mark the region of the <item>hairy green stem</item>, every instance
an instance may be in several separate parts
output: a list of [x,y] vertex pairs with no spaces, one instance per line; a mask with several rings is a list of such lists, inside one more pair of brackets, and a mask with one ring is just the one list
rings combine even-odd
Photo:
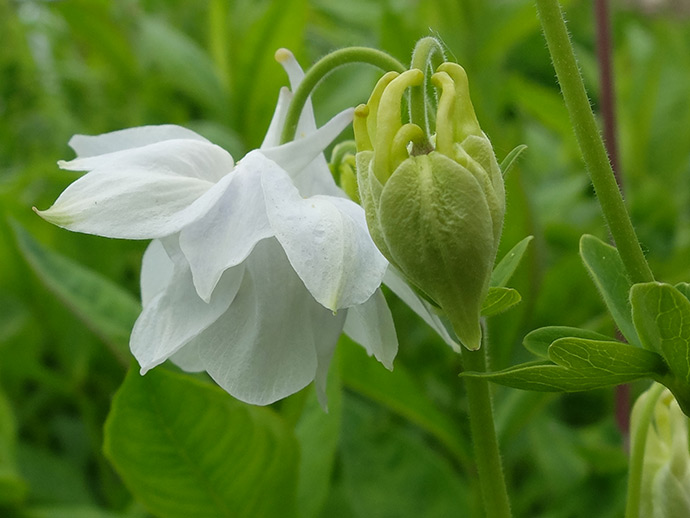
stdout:
[[[465,384],[468,402],[471,433],[475,457],[486,518],[509,518],[511,514],[509,499],[505,482],[494,421],[492,404],[488,381],[480,378],[465,377]],[[463,348],[462,355],[465,371],[486,372],[486,342],[479,350],[472,351]]]
[[293,140],[297,129],[298,122],[304,106],[313,90],[322,79],[336,69],[344,65],[355,63],[366,63],[380,68],[385,71],[392,70],[401,73],[407,69],[401,63],[387,53],[375,49],[364,47],[348,47],[333,52],[323,57],[308,70],[299,86],[295,92],[289,107],[281,138],[281,144]]
[[410,122],[419,126],[427,136],[430,134],[429,121],[427,114],[427,99],[425,94],[428,83],[427,77],[430,68],[432,72],[444,61],[444,54],[443,49],[439,41],[433,37],[424,37],[418,41],[412,54],[411,69],[415,68],[423,71],[426,79],[422,85],[411,87],[410,92],[410,105],[409,110],[410,118]]
[[549,50],[579,147],[611,233],[632,283],[648,282],[654,280],[653,274],[647,263],[634,230],[613,172],[587,96],[558,0],[536,0],[537,8]]
[[644,460],[647,436],[655,406],[665,387],[659,383],[655,383],[646,393],[648,398],[641,411],[641,415],[636,427],[632,432],[627,498],[625,518],[640,518],[640,501]]

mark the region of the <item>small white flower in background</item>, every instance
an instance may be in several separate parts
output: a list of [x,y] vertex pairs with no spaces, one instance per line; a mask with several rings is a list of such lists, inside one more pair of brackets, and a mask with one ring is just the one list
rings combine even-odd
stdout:
[[[70,185],[47,211],[37,211],[44,219],[69,230],[116,238],[153,240],[143,257],[141,281],[143,310],[132,331],[130,345],[143,373],[169,359],[187,371],[207,371],[221,387],[240,400],[255,404],[268,404],[292,394],[314,381],[320,401],[325,405],[326,374],[339,336],[343,330],[390,370],[398,347],[390,311],[379,288],[388,264],[370,238],[362,208],[345,197],[334,182],[321,152],[352,120],[352,110],[345,110],[317,131],[310,101],[302,113],[295,141],[278,145],[292,93],[284,87],[263,144],[235,164],[230,154],[192,131],[176,126],[149,126],[118,131],[98,136],[74,136],[70,142],[78,158],[60,164],[61,168],[88,172]],[[294,92],[304,74],[291,53],[282,49],[275,55],[287,72]]]
[[[640,502],[640,516],[653,518],[684,517],[690,516],[690,457],[688,419],[682,411],[670,391],[664,389],[655,406],[653,417],[648,429],[645,448],[643,473]],[[647,391],[639,397],[633,408],[631,427],[634,431],[639,428],[642,415],[651,391]]]

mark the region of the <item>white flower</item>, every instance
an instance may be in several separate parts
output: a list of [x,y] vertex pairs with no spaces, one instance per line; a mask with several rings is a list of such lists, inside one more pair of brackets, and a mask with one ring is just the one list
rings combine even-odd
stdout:
[[664,389],[655,404],[652,419],[648,422],[643,422],[645,410],[656,387],[653,387],[639,397],[632,410],[631,427],[637,435],[641,426],[648,426],[644,453],[639,516],[654,518],[690,516],[690,450],[688,446],[688,418],[682,411],[670,391]]
[[[78,158],[59,164],[64,169],[88,172],[65,189],[50,209],[38,213],[47,220],[70,230],[116,238],[153,240],[144,254],[141,279],[143,310],[132,331],[130,346],[144,373],[169,358],[188,371],[207,371],[221,387],[240,400],[256,404],[268,404],[298,391],[314,380],[321,402],[325,404],[326,374],[338,337],[343,330],[390,369],[398,347],[390,311],[379,288],[388,264],[369,237],[362,208],[343,196],[333,181],[321,151],[351,122],[352,110],[343,111],[317,131],[310,102],[304,107],[295,141],[278,145],[292,93],[284,87],[263,145],[235,163],[228,153],[190,130],[175,126],[150,126],[118,131],[94,137],[76,136],[69,142]],[[276,56],[287,71],[293,92],[304,75],[291,53],[281,49]]]

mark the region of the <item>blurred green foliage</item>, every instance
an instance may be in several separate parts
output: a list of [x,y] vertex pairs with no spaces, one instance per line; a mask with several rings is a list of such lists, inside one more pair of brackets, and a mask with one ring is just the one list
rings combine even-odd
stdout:
[[[390,0],[337,2],[330,0],[61,0],[0,0],[0,516],[103,518],[148,516],[102,454],[103,426],[113,395],[125,377],[126,311],[114,317],[103,310],[98,325],[87,326],[60,288],[41,283],[41,269],[79,262],[84,269],[80,278],[62,277],[92,294],[89,281],[119,286],[117,308],[137,303],[139,262],[145,244],[73,234],[46,224],[29,209],[47,207],[75,176],[58,169],[55,161],[73,156],[66,144],[73,133],[94,134],[144,124],[173,123],[188,126],[228,149],[237,158],[260,143],[285,76],[272,57],[277,47],[290,47],[305,67],[329,51],[345,45],[375,45],[406,63],[417,38],[435,34],[467,70],[478,119],[493,142],[499,161],[519,143],[529,147],[507,178],[508,210],[499,258],[526,235],[536,236],[513,281],[524,299],[518,307],[489,321],[495,369],[527,359],[521,340],[528,331],[548,324],[582,326],[611,335],[613,326],[577,253],[579,237],[586,232],[606,239],[606,230],[581,163],[531,0]],[[305,405],[299,394],[273,408],[287,422],[304,406],[296,431],[303,460],[316,471],[301,470],[296,503],[304,516],[355,517],[448,516],[451,511],[478,517],[480,503],[472,468],[459,360],[404,306],[391,298],[402,346],[393,374],[372,362],[365,366],[355,345],[345,340],[330,390],[345,389],[330,415],[316,413],[312,393]],[[690,280],[690,20],[673,13],[646,14],[613,6],[613,20],[620,148],[625,194],[642,243],[658,279],[672,283]],[[499,433],[516,517],[620,516],[623,503],[627,461],[614,418],[613,389],[560,396],[495,388],[495,402]],[[353,65],[326,79],[313,98],[320,123],[340,109],[365,101],[378,72]],[[593,105],[598,102],[591,1],[563,1]],[[14,233],[17,223],[33,238]]]

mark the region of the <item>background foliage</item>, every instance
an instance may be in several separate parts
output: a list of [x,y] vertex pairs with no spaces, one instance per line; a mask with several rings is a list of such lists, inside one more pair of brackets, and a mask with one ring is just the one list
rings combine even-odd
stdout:
[[[73,156],[66,143],[74,133],[94,134],[144,124],[175,123],[190,127],[231,151],[236,158],[261,143],[281,85],[288,83],[272,55],[279,46],[291,48],[305,67],[330,50],[346,45],[375,45],[406,63],[416,39],[431,33],[442,39],[450,56],[467,68],[475,107],[500,159],[520,142],[530,147],[507,179],[508,211],[500,255],[528,234],[536,237],[513,282],[523,295],[522,305],[489,321],[495,369],[528,358],[521,339],[529,330],[546,325],[573,325],[611,334],[613,327],[577,253],[580,234],[607,236],[563,107],[531,0],[392,0],[336,2],[325,0],[120,0],[0,0],[0,478],[0,515],[36,518],[176,516],[162,504],[132,496],[138,489],[122,481],[106,457],[122,459],[128,445],[104,440],[103,427],[114,395],[128,370],[127,335],[137,310],[139,264],[145,243],[117,241],[69,233],[41,221],[29,208],[48,206],[75,177],[55,167],[56,160]],[[389,517],[479,515],[458,359],[408,309],[391,297],[402,347],[392,375],[343,338],[330,380],[331,406],[327,416],[318,409],[311,389],[269,409],[251,409],[207,385],[167,371],[129,378],[126,387],[143,382],[151,392],[165,386],[192,410],[205,397],[219,417],[203,431],[209,437],[246,436],[258,421],[272,431],[246,450],[256,452],[242,461],[241,452],[224,451],[222,459],[241,457],[233,466],[215,466],[247,496],[242,516],[278,516],[275,506],[252,509],[248,501],[286,494],[300,517]],[[614,5],[613,20],[621,160],[626,196],[638,233],[658,279],[673,283],[690,280],[690,20],[673,11],[648,12],[628,3]],[[616,425],[613,389],[560,396],[495,388],[499,434],[516,517],[620,516],[623,503],[626,471],[625,441]],[[314,97],[321,123],[345,106],[365,101],[377,74],[366,67],[350,67],[325,80]],[[594,107],[598,92],[591,1],[563,1]],[[252,468],[271,447],[281,452],[275,488],[253,477]],[[138,419],[175,420],[165,405],[143,408]],[[156,456],[144,443],[130,454],[136,458]],[[226,411],[243,416],[219,432]],[[116,400],[116,404],[136,395],[123,390]]]

